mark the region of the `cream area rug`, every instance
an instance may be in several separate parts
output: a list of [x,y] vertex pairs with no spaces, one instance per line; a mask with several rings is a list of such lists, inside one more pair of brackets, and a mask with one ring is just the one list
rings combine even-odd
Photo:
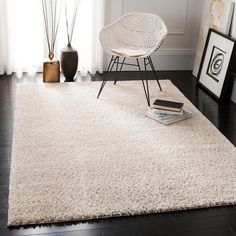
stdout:
[[150,82],[152,101],[156,98],[167,99],[184,102],[185,108],[193,113],[193,118],[168,126],[164,126],[144,116],[147,107],[141,82],[137,81],[120,82],[115,86],[109,81],[104,89],[100,99],[96,100],[96,96],[101,83],[94,82],[86,83],[34,84],[18,84],[16,94],[16,107],[14,121],[12,160],[10,179],[9,208],[8,225],[21,225],[123,216],[152,213],[235,204],[236,200],[236,149],[181,93],[169,80],[160,82],[164,92],[159,92],[158,87],[155,81]]

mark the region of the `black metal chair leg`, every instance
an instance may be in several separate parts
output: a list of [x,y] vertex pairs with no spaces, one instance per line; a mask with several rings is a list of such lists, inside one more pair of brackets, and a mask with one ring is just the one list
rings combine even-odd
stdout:
[[[119,72],[120,73],[121,72],[125,62],[126,58],[125,56],[121,64],[121,66]],[[119,75],[118,73],[117,76],[114,82],[114,85],[116,85]]]
[[146,85],[147,94],[149,101],[150,104],[150,100],[149,87],[148,82],[147,67],[146,58],[144,58],[144,65],[145,71]]
[[158,77],[154,67],[154,65],[150,56],[149,55],[148,59],[153,72],[157,82],[160,89],[161,92],[162,90]]
[[[116,56],[115,60],[113,55],[109,63],[108,67],[107,72],[102,82],[100,89],[98,93],[97,98],[98,99],[106,83],[110,73],[113,68],[115,63],[116,63],[117,58]],[[111,63],[113,62],[113,64]],[[112,64],[112,67],[111,65]]]
[[118,59],[116,63],[116,70],[115,74],[114,85],[116,80],[117,82],[118,72],[119,61],[119,57],[118,55]]
[[104,86],[105,86],[106,80],[108,76],[110,71],[110,67],[114,58],[114,56],[112,56],[109,63],[107,70],[106,75],[105,75],[100,88],[99,91],[98,96],[97,94],[97,99],[98,99],[102,91]]
[[[114,66],[116,63],[116,71],[114,83],[115,85],[117,81],[119,74],[118,72],[122,72],[121,71],[124,65],[137,66],[139,70],[144,91],[148,106],[150,106],[150,97],[148,80],[147,67],[149,65],[150,65],[160,89],[162,91],[161,85],[160,85],[158,77],[154,67],[154,65],[150,56],[145,58],[144,58],[145,78],[145,83],[144,80],[143,73],[142,73],[140,65],[138,58],[136,58],[137,64],[125,63],[126,58],[125,56],[122,62],[123,63],[120,63],[119,58],[119,56],[112,56],[112,57],[109,64],[106,75],[105,75],[101,85],[100,89],[97,96],[98,99],[103,89]],[[119,65],[121,65],[119,70],[118,71]]]
[[145,83],[144,82],[142,73],[138,58],[136,59],[140,74],[143,86],[144,90],[144,91],[148,105],[149,107],[150,105],[150,99],[148,95],[149,94],[149,90],[147,93],[148,86],[146,90],[145,85]]

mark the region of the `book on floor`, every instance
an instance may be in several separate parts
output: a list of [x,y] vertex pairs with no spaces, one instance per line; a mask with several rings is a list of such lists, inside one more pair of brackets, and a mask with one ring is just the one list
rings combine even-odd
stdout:
[[176,115],[170,114],[172,115],[162,114],[158,114],[154,112],[152,108],[148,107],[148,111],[146,112],[145,116],[158,122],[165,125],[169,125],[180,121],[185,120],[191,117],[192,117],[192,113],[189,111],[183,109],[183,113],[181,116],[180,114]]
[[181,102],[170,101],[166,100],[156,99],[153,104],[153,108],[164,110],[179,112],[183,109],[184,104]]
[[154,114],[161,115],[175,115],[173,116],[183,115],[183,110],[184,112],[183,108],[182,110],[177,112],[175,111],[166,110],[154,108],[155,107],[148,107],[148,109],[152,111]]

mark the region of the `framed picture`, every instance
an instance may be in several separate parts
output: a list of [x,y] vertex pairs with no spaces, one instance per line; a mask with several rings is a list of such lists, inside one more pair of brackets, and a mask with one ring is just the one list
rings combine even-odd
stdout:
[[[212,0],[204,0],[202,11],[202,15],[200,29],[196,51],[193,69],[193,75],[197,78],[200,67],[201,59],[202,58],[209,28],[216,28],[221,32],[228,35],[230,31],[231,24],[233,16],[234,8],[234,2],[230,0],[222,0],[218,1]],[[232,31],[233,29],[235,27],[232,27]]]
[[227,86],[232,76],[232,71],[235,60],[235,41],[227,36],[213,29],[209,29],[206,43],[203,55],[201,62],[198,76],[199,84],[214,96],[215,98],[220,99],[225,98],[227,94]]

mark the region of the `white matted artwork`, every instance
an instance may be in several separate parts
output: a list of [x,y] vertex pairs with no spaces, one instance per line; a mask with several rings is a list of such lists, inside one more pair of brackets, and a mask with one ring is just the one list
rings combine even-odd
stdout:
[[223,89],[226,90],[227,86],[226,82],[228,82],[231,75],[232,63],[231,59],[234,52],[235,41],[219,32],[213,29],[210,29],[207,37],[206,46],[203,55],[200,67],[199,74],[199,83],[218,99],[223,97]]
[[198,75],[201,60],[203,53],[209,28],[212,28],[217,30],[218,31],[228,35],[229,33],[230,28],[232,20],[233,13],[234,7],[234,2],[231,1],[233,0],[205,0],[203,7],[202,17],[199,35],[198,41],[195,58],[193,69],[193,74],[196,78]]

